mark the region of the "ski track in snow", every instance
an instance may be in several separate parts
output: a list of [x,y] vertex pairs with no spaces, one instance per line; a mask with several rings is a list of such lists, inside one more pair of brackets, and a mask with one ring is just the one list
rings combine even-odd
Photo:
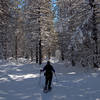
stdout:
[[99,70],[95,71],[89,70],[89,71],[84,70],[84,68],[71,67],[69,66],[65,67],[64,64],[60,63],[56,63],[52,64],[56,70],[57,80],[55,76],[54,75],[53,82],[52,87],[53,87],[52,91],[47,93],[43,93],[44,79],[44,77],[42,73],[41,76],[41,81],[39,71],[45,64],[45,63],[40,66],[36,64],[24,64],[6,63],[1,63],[0,66],[0,100],[100,100],[100,74]]

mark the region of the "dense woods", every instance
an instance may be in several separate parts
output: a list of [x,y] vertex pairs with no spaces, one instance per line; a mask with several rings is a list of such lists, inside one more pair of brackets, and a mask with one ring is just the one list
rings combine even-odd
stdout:
[[73,66],[78,63],[82,65],[83,67],[91,65],[94,67],[99,67],[100,61],[100,1],[98,0],[0,0],[0,59],[7,59],[11,57],[15,58],[17,61],[17,58],[21,57],[29,59],[32,61],[36,60],[35,61],[40,64],[47,58],[49,59],[56,56],[56,52],[58,49],[61,53],[60,60],[71,61],[71,62]]

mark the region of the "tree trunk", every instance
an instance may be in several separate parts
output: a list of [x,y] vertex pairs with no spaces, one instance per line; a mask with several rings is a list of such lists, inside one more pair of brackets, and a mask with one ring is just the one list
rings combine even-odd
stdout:
[[42,54],[41,41],[41,29],[40,24],[41,26],[40,21],[40,6],[39,4],[38,11],[39,9],[38,13],[39,17],[38,21],[39,27],[39,63],[41,66],[42,62]]
[[72,66],[75,66],[75,62],[73,58],[74,54],[73,56],[74,48],[72,46],[72,56],[71,54],[72,60],[71,59]]
[[36,42],[36,63],[38,63],[38,44]]
[[92,20],[93,22],[93,34],[92,32],[93,36],[93,39],[95,43],[95,47],[93,48],[95,48],[94,53],[94,55],[97,55],[95,57],[97,58],[95,59],[93,55],[93,64],[94,68],[98,68],[98,66],[95,60],[96,60],[97,60],[98,50],[98,42],[97,33],[96,20],[96,15],[95,11],[96,5],[92,3],[94,3],[94,1],[90,3],[92,4],[89,6],[91,6],[91,10],[93,10]]
[[17,42],[17,36],[15,36],[15,58],[17,61],[18,55],[18,50],[17,52],[18,46],[18,42],[17,44],[18,40]]
[[48,58],[50,61],[51,56],[50,47],[48,50]]
[[31,63],[33,60],[33,49],[31,47]]
[[64,60],[64,55],[62,50],[61,54],[61,58],[63,62]]
[[42,62],[42,57],[41,46],[41,38],[39,41],[39,63],[41,66]]

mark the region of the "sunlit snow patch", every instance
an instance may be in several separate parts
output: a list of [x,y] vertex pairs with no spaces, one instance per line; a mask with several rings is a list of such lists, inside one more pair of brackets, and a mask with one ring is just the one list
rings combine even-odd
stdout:
[[98,73],[91,73],[91,74],[93,77],[97,77],[98,75]]
[[98,71],[100,71],[100,68],[98,68]]
[[7,75],[12,79],[18,81],[22,81],[22,80],[31,78],[35,78],[39,77],[39,74],[28,74],[24,75]]
[[0,78],[0,82],[8,82],[9,81],[8,78]]
[[83,79],[79,79],[72,81],[75,83],[80,83],[78,82],[83,81]]
[[100,100],[100,98],[98,98],[95,100]]
[[66,74],[72,75],[76,74],[76,72],[71,72],[69,73]]
[[5,98],[4,97],[0,97],[0,100],[5,100]]

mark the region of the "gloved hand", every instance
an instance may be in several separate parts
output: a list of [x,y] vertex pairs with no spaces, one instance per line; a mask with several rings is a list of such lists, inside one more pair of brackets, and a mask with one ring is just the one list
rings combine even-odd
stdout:
[[40,72],[43,72],[42,68],[41,70],[40,68]]

